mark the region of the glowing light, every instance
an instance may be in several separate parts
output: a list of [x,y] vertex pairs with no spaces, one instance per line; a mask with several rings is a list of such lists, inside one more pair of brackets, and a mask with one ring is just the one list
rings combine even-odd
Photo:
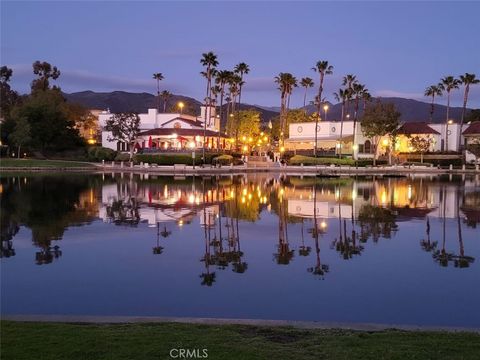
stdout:
[[266,141],[268,140],[268,137],[266,136],[264,136],[263,140]]
[[352,200],[355,200],[357,197],[357,192],[354,188],[352,191]]
[[324,111],[326,111],[330,108],[329,107],[328,105],[324,105],[323,107]]
[[381,200],[382,204],[386,204],[387,200],[387,195],[385,191],[383,191],[381,195]]
[[88,139],[87,143],[88,141],[88,144],[90,144],[92,145],[96,143],[95,139]]
[[195,197],[192,193],[189,197],[189,203],[193,204],[195,201]]
[[178,224],[181,228],[182,227],[184,223],[183,220],[179,220]]
[[195,141],[194,143],[193,141],[189,143],[189,147],[192,149],[195,148]]
[[244,141],[246,141],[246,136],[243,136],[242,139]]
[[358,149],[358,145],[356,144],[355,143],[352,147],[353,150],[357,150]]
[[339,149],[341,145],[340,143],[336,143],[336,148],[338,148]]
[[177,138],[177,134],[175,133],[174,132],[171,136],[171,138],[176,139]]
[[285,150],[286,149],[282,146],[280,149],[280,151],[282,154]]
[[248,150],[248,146],[246,144],[243,148],[243,151],[247,151]]
[[320,224],[320,227],[324,229],[327,227],[327,223],[324,221],[323,220]]
[[245,203],[246,200],[245,197],[242,197],[241,200],[242,203]]
[[385,146],[387,146],[389,143],[388,139],[383,139],[382,144]]
[[244,194],[242,195],[247,195],[247,189],[245,189],[247,188],[243,189],[242,193]]
[[410,185],[408,185],[407,192],[407,196],[408,200],[411,200],[412,196],[412,186]]
[[450,125],[453,124],[453,120],[448,120],[448,124]]

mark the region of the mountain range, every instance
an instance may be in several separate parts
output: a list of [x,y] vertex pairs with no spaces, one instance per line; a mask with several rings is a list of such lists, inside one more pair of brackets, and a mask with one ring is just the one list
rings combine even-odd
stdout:
[[[141,113],[147,112],[147,108],[155,108],[158,104],[157,97],[149,93],[132,93],[121,91],[116,91],[104,93],[89,91],[83,91],[64,95],[67,101],[78,103],[91,109],[98,109],[103,110],[110,109],[111,112],[120,112],[131,111]],[[378,101],[386,103],[393,103],[401,115],[400,121],[407,122],[429,121],[430,107],[429,103],[416,100],[394,97],[380,97],[371,99],[373,102]],[[247,104],[241,103],[240,110],[253,109],[260,112],[262,121],[265,123],[279,115],[279,108]],[[179,95],[172,95],[167,104],[167,108],[172,107],[180,101],[188,104],[194,112],[199,113],[200,109],[201,103],[195,99],[190,97]],[[442,105],[436,104],[432,122],[439,123],[444,122],[446,118],[446,106]],[[329,108],[327,112],[327,120],[339,120],[341,116],[341,104],[329,104]],[[462,109],[461,107],[450,107],[450,118],[455,121],[460,120]],[[305,107],[309,114],[316,110],[312,104]],[[363,114],[362,103],[359,107],[359,117]],[[353,117],[353,104],[350,104],[350,112]],[[163,109],[163,101],[160,101],[160,108]],[[325,115],[323,109],[321,113],[323,119]]]

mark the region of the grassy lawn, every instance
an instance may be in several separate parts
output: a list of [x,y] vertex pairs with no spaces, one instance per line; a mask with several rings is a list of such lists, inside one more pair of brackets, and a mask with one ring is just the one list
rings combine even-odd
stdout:
[[118,324],[112,325],[82,324],[28,323],[5,321],[1,322],[1,351],[2,359],[30,360],[35,359],[116,359],[170,359],[169,351],[175,348],[200,349],[200,356],[203,348],[208,350],[208,359],[387,359],[477,359],[480,352],[480,335],[469,333],[413,332],[395,331],[369,332],[341,330],[304,330],[282,327],[277,328],[231,325],[203,325],[164,323],[150,324]]
[[83,167],[88,167],[93,166],[92,164],[80,162],[71,161],[53,160],[48,160],[26,159],[13,159],[7,158],[9,159],[2,158],[0,161],[0,167],[31,167],[60,168]]

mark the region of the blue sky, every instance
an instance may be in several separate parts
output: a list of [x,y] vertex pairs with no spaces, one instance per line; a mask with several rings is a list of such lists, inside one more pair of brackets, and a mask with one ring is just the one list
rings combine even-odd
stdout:
[[[57,83],[67,92],[87,90],[104,91],[119,90],[154,93],[157,89],[151,74],[161,71],[165,77],[161,88],[199,99],[204,97],[204,80],[199,74],[202,68],[199,62],[202,52],[213,51],[218,55],[221,69],[229,69],[242,60],[250,65],[251,72],[247,77],[242,101],[276,107],[281,99],[272,78],[280,72],[291,72],[298,78],[308,76],[317,79],[311,68],[317,60],[328,60],[334,67],[334,74],[326,79],[325,89],[328,100],[333,101],[332,92],[339,88],[343,74],[354,73],[374,95],[407,97],[427,100],[422,95],[426,86],[438,82],[441,77],[472,72],[480,76],[480,50],[478,46],[480,3],[470,2],[245,2],[182,2],[129,2],[125,1],[87,2],[1,2],[1,63],[14,69],[13,88],[26,93],[33,76],[30,65],[36,60],[45,60],[57,66],[63,72]],[[480,107],[480,86],[476,86],[471,92],[469,107]],[[302,104],[303,91],[298,89],[291,100],[294,107]],[[454,105],[461,105],[462,91],[456,91],[452,97]]]

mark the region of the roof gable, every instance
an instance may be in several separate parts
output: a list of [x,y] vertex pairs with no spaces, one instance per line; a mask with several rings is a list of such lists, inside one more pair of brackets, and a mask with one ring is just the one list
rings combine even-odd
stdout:
[[409,123],[404,123],[398,130],[398,134],[408,135],[415,134],[440,134],[440,133],[423,122],[407,122]]

